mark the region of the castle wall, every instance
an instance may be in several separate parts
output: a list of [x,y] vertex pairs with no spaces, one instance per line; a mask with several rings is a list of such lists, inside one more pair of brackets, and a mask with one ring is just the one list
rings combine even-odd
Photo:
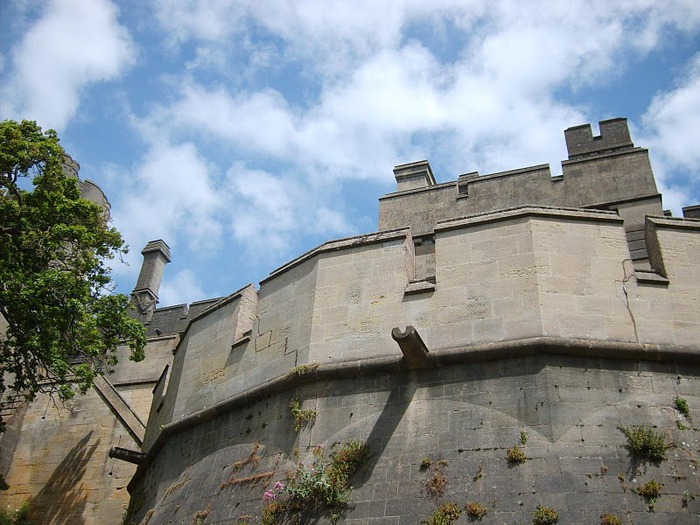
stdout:
[[[447,482],[438,503],[478,501],[489,509],[489,523],[530,523],[537,504],[551,506],[559,512],[561,523],[598,523],[602,512],[611,512],[637,524],[696,523],[700,508],[698,500],[687,497],[700,491],[696,465],[697,431],[678,429],[676,422],[683,421],[673,407],[674,396],[683,396],[692,408],[700,406],[699,368],[695,366],[584,357],[540,354],[487,361],[466,359],[446,366],[419,371],[377,370],[360,374],[356,367],[304,383],[276,386],[264,395],[178,433],[156,455],[148,470],[137,476],[130,489],[145,499],[139,515],[149,525],[196,522],[197,517],[210,524],[261,523],[264,492],[295,470],[298,461],[311,465],[316,444],[329,451],[334,444],[358,439],[370,447],[374,456],[352,480],[351,504],[342,521],[353,525],[419,523],[435,510],[437,502],[426,495],[425,484],[434,471],[420,468],[424,459],[447,462],[443,471]],[[651,425],[676,445],[659,465],[633,460],[627,452],[625,438],[618,426]],[[316,422],[297,433],[287,403],[298,396],[304,408],[317,410]],[[652,479],[665,484],[651,514],[645,501],[633,491]],[[521,443],[521,431],[528,437],[522,448],[528,459],[522,466],[508,466],[506,450]],[[313,516],[305,516],[305,522],[315,522]]]
[[[484,485],[478,497],[508,501],[493,508],[506,519],[523,519],[542,492],[552,504],[565,508],[574,521],[608,510],[621,512],[639,507],[638,497],[616,479],[597,472],[602,467],[640,477],[624,451],[619,425],[654,424],[676,437],[676,413],[669,409],[680,376],[688,382],[682,393],[696,399],[697,366],[698,347],[700,290],[696,261],[700,248],[700,221],[662,218],[647,218],[646,237],[654,272],[634,270],[622,218],[610,211],[526,207],[439,222],[435,229],[435,282],[415,282],[413,240],[408,230],[397,230],[327,243],[276,271],[262,285],[255,306],[251,295],[245,319],[254,319],[250,333],[236,332],[244,294],[240,292],[194,319],[176,352],[173,374],[157,388],[154,405],[176,406],[170,417],[164,407],[150,422],[146,464],[140,468],[129,489],[144,494],[151,524],[190,519],[177,512],[206,511],[212,524],[261,511],[260,494],[294,465],[293,447],[361,439],[378,448],[377,469],[367,473],[357,495],[356,523],[405,522],[432,505],[420,498],[421,473],[409,473],[426,454],[442,455],[458,465],[454,498],[472,497],[473,485],[463,481],[469,469],[493,468],[499,497]],[[429,349],[428,370],[408,372],[390,332],[408,325],[415,325]],[[532,466],[524,469],[526,481],[513,481],[502,456],[521,430],[534,434]],[[299,395],[302,409],[318,412],[313,429],[297,438],[290,432],[289,399]],[[230,465],[245,461],[257,440],[263,452],[250,481],[240,481]],[[683,450],[666,468],[642,471],[667,480],[693,463],[692,450]],[[675,483],[670,513],[685,490],[698,490],[694,469],[683,475],[690,485]],[[410,490],[394,480],[408,474]],[[478,458],[463,462],[467,450]],[[694,444],[694,434],[678,436]]]
[[[624,328],[630,321],[620,302],[616,301],[615,279],[621,278],[622,262],[626,256],[626,245],[619,219],[611,214],[540,209],[531,209],[456,221],[439,226],[436,236],[437,284],[436,299],[442,296],[443,278],[450,294],[440,302],[468,329],[467,337],[453,337],[438,346],[452,346],[474,342],[516,339],[526,337],[549,336],[557,337],[630,340]],[[447,333],[442,325],[440,332]],[[614,326],[619,332],[611,332]]]
[[[264,492],[313,462],[319,444],[326,454],[353,439],[368,445],[373,455],[352,480],[351,504],[340,516],[351,525],[419,524],[442,503],[477,501],[486,506],[494,523],[529,523],[538,504],[555,507],[562,523],[598,523],[602,512],[612,512],[635,524],[696,523],[700,514],[699,439],[693,416],[700,417],[700,220],[664,218],[646,150],[633,146],[624,118],[600,122],[601,137],[593,137],[589,124],[565,130],[569,159],[563,162],[563,176],[553,177],[545,164],[491,175],[467,174],[452,183],[437,184],[426,160],[396,167],[398,191],[380,200],[380,232],[327,242],[272,272],[257,291],[251,284],[226,297],[159,309],[151,302],[141,315],[149,334],[146,363],[131,364],[123,347],[119,366],[87,396],[75,399],[72,412],[49,410],[49,399],[41,398],[14,419],[13,451],[8,479],[13,488],[0,501],[16,507],[27,498],[39,523],[119,523],[127,498],[125,484],[128,478],[134,521],[143,525],[260,523]],[[620,426],[651,425],[671,445],[663,462],[632,458]],[[663,483],[662,496],[654,502],[645,501],[635,490],[652,479]],[[112,444],[129,450],[138,467],[106,456]],[[528,457],[522,465],[508,465],[506,450],[519,444]],[[319,506],[303,515],[302,522],[327,523],[331,517]],[[304,425],[295,420],[290,401],[316,417]],[[447,485],[431,498],[426,484],[440,473]],[[673,406],[679,395],[692,410],[686,418]],[[160,269],[149,289],[157,291]]]
[[[617,209],[623,204],[623,218],[634,218],[627,229],[637,229],[646,214],[662,215],[662,208],[649,160],[648,150],[634,146],[631,141],[625,118],[601,122],[601,137],[592,137],[590,124],[566,130],[569,159],[562,162],[563,176],[552,177],[548,164],[484,175],[477,172],[461,175],[456,182],[435,184],[432,174],[411,185],[404,184],[401,171],[395,171],[399,190],[380,198],[379,229],[388,229],[410,226],[414,235],[431,233],[439,221],[503,209],[528,205]],[[638,207],[643,210],[640,221],[633,210]],[[430,171],[427,161],[422,169]]]
[[406,321],[406,315],[401,303],[405,289],[413,276],[413,243],[406,229],[381,235],[381,244],[370,238],[371,244],[356,246],[350,244],[337,251],[318,255],[318,277],[314,293],[309,362],[322,363],[362,359],[370,359],[386,355],[386,348],[392,344],[391,329]]
[[[393,327],[416,326],[430,350],[543,337],[573,340],[614,341],[623,343],[693,345],[700,326],[700,286],[695,261],[700,235],[700,221],[651,219],[655,261],[670,261],[657,282],[639,283],[630,258],[622,220],[613,212],[527,207],[438,223],[435,233],[435,283],[412,291],[413,241],[406,229],[325,244],[276,272],[263,283],[257,298],[252,285],[194,319],[177,349],[157,425],[151,425],[146,451],[156,439],[159,427],[182,420],[293,371],[295,367],[387,358],[398,355],[390,335]],[[251,327],[250,333],[238,327],[242,322]]]
[[12,467],[7,478],[11,491],[0,496],[0,503],[6,508],[19,508],[23,502],[28,501],[33,522],[49,525],[67,524],[118,523],[130,498],[126,486],[136,470],[134,465],[108,458],[109,447],[116,444],[131,449],[137,448],[136,443],[93,390],[84,396],[79,396],[64,408],[45,395],[40,396],[28,406],[21,429],[21,436],[13,456]]
[[[33,522],[49,525],[59,524],[84,525],[120,523],[129,500],[127,485],[136,471],[135,465],[109,457],[110,447],[115,446],[138,451],[140,446],[120,419],[116,407],[111,407],[94,388],[85,395],[78,395],[66,404],[41,394],[31,403],[24,406],[20,426],[17,430],[19,437],[11,459],[11,467],[6,477],[11,490],[0,494],[0,506],[18,509],[23,502],[28,502]],[[163,366],[170,362],[177,335],[150,340],[145,350],[146,360],[138,364],[128,360],[129,348],[118,349],[120,361],[115,372],[106,376],[118,393],[145,425],[152,401],[152,392]]]

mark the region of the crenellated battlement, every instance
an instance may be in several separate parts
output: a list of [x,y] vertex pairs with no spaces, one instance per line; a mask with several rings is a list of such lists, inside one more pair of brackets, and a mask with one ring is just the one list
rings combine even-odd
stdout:
[[587,124],[577,126],[566,129],[564,133],[569,157],[570,160],[593,155],[634,149],[626,118],[615,118],[599,122],[600,135],[593,137],[591,125]]

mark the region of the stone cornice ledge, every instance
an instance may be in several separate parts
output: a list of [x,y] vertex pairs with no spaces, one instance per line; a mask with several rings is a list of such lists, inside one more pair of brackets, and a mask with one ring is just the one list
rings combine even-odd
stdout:
[[647,224],[653,227],[658,228],[684,229],[695,230],[700,230],[700,219],[680,217],[667,217],[647,216],[646,218]]
[[[428,369],[451,365],[539,355],[560,355],[587,358],[686,363],[700,364],[700,345],[647,344],[641,343],[546,337],[534,337],[521,339],[446,348],[430,351],[427,357]],[[161,432],[147,452],[143,463],[138,469],[129,485],[130,492],[136,480],[141,478],[160,450],[171,437],[190,428],[274,394],[278,394],[311,382],[353,378],[391,372],[407,372],[411,370],[398,351],[396,355],[311,366],[303,374],[286,374],[233,396],[226,400],[163,426]]]
[[434,229],[436,233],[442,232],[494,222],[515,219],[525,217],[537,217],[558,219],[588,221],[617,223],[622,224],[623,220],[616,212],[603,210],[541,206],[520,206],[522,207],[509,208],[470,216],[439,221]]
[[327,242],[303,254],[295,259],[271,272],[270,275],[261,281],[261,285],[273,279],[283,273],[301,264],[322,254],[352,248],[402,239],[407,239],[410,235],[410,229],[406,228],[398,228],[350,237]]

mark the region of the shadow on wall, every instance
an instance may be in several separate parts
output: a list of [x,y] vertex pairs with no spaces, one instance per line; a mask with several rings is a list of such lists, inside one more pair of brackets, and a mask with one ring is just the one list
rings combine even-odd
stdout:
[[54,471],[50,478],[38,494],[29,500],[30,518],[36,523],[42,523],[54,525],[83,525],[85,522],[82,516],[87,503],[83,484],[81,482],[86,471],[87,465],[99,444],[100,439],[88,447],[93,431],[90,431],[71,449]]

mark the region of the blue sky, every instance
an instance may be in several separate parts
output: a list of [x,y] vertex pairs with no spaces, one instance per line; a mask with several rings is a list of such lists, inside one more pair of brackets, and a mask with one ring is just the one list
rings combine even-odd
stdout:
[[32,119],[59,132],[65,149],[81,164],[81,176],[99,183],[111,201],[113,221],[131,248],[127,265],[112,264],[119,292],[130,293],[141,265],[140,249],[151,239],[163,238],[171,247],[174,261],[168,266],[160,293],[162,306],[228,294],[250,282],[257,283],[271,271],[325,240],[377,230],[378,197],[395,189],[392,166],[428,158],[439,181],[454,180],[461,173],[479,170],[482,174],[548,162],[556,176],[565,157],[564,128],[619,116],[628,117],[636,145],[649,148],[665,206],[679,216],[681,207],[700,202],[700,2],[635,0],[570,2],[496,0],[242,1],[228,0],[0,0],[4,31],[0,45],[0,118]]

